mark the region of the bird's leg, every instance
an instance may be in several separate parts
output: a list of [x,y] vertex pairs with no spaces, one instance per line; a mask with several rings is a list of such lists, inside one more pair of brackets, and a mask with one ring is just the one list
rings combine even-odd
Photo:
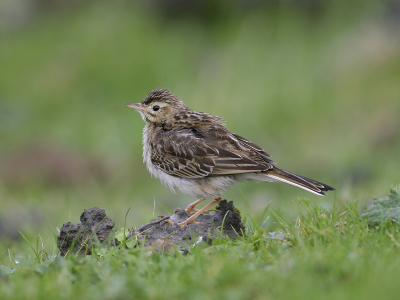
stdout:
[[[211,210],[207,210],[202,213],[205,214],[209,214],[216,211],[220,211],[216,209],[209,209]],[[194,209],[195,210],[192,210],[196,212],[200,210],[198,209]]]
[[177,224],[182,228],[185,227],[187,224],[192,223],[193,223],[195,219],[205,211],[207,210],[214,205],[219,203],[221,201],[221,197],[217,198],[198,211],[193,215],[183,222]]
[[190,214],[194,211],[197,211],[194,208],[200,203],[206,200],[205,198],[200,198],[202,199],[199,199],[190,204],[189,204],[185,210],[188,214]]

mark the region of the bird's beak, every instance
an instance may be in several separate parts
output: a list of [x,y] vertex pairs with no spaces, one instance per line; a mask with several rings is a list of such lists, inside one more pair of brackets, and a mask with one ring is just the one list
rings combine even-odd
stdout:
[[124,104],[125,106],[136,109],[137,110],[146,111],[145,107],[142,107],[144,106],[140,103],[128,103]]

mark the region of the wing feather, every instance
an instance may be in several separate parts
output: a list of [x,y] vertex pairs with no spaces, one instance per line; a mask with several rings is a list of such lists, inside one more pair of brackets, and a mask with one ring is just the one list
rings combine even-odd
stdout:
[[272,165],[260,156],[253,159],[248,154],[250,150],[260,152],[260,150],[251,145],[250,148],[241,146],[241,142],[235,136],[231,135],[232,141],[223,143],[219,139],[203,138],[197,133],[196,134],[190,129],[183,129],[179,130],[159,131],[152,141],[160,141],[156,144],[152,142],[151,146],[152,150],[151,160],[153,164],[163,171],[174,176],[189,178],[201,178],[214,175],[229,175],[243,173],[265,171],[272,168]]

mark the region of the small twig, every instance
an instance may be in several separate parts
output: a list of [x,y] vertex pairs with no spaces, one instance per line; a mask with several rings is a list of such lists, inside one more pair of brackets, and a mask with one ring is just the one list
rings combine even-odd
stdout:
[[159,219],[150,223],[147,223],[151,225],[160,223],[161,222],[170,218],[170,216],[165,216],[163,217],[162,217]]

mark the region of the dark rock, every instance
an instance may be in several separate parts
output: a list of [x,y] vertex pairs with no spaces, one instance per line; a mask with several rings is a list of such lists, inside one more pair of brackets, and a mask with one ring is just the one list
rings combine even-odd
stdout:
[[[144,246],[150,246],[159,241],[169,242],[169,244],[174,243],[181,252],[186,253],[191,245],[195,242],[200,239],[209,243],[214,239],[220,237],[222,232],[222,237],[236,238],[244,233],[244,227],[241,221],[240,213],[234,206],[232,201],[228,202],[223,199],[216,208],[218,210],[211,214],[202,214],[195,221],[200,223],[189,224],[182,229],[177,223],[186,220],[189,216],[185,210],[181,210],[170,216],[169,218],[174,224],[167,223],[167,217],[163,217],[157,220],[153,220],[149,223],[142,225],[137,229],[130,232],[127,238],[135,237],[140,245],[144,242]],[[224,223],[223,230],[221,224]]]
[[82,254],[90,254],[93,246],[97,243],[104,243],[109,241],[108,237],[109,237],[115,224],[106,214],[104,210],[96,207],[95,207],[88,210],[86,210],[81,214],[80,219],[81,223],[72,224],[68,222],[63,225],[57,238],[58,238],[57,246],[60,250],[60,255],[65,256],[68,252]]

